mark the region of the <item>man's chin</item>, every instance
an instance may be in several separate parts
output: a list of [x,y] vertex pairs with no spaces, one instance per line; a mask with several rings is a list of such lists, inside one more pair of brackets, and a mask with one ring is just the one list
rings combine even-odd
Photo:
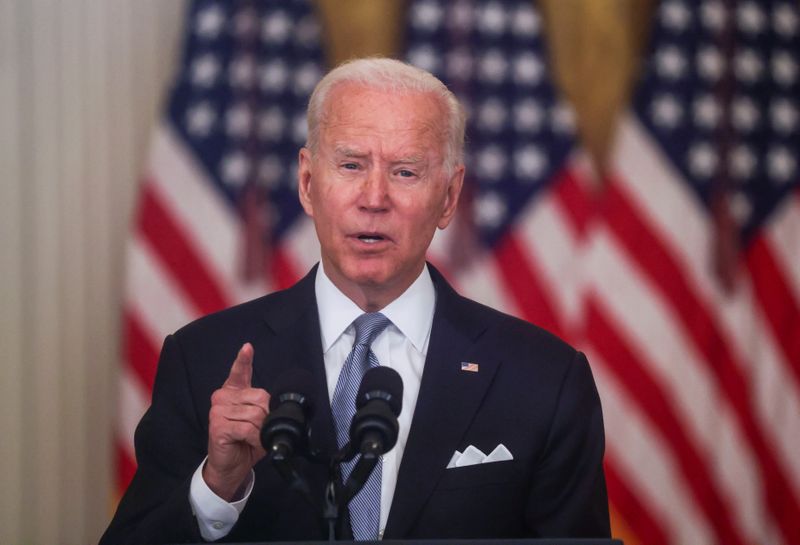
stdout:
[[375,260],[368,260],[355,263],[342,270],[348,282],[363,289],[373,290],[392,289],[399,283],[402,282],[402,274],[391,263]]

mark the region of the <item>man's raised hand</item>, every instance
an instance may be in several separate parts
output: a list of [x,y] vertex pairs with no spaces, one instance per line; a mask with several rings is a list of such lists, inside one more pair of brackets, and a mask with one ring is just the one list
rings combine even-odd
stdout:
[[251,388],[254,350],[251,344],[245,343],[239,351],[231,367],[229,375],[222,387],[212,394],[209,419],[208,459],[203,470],[203,479],[212,491],[226,501],[233,501],[237,493],[245,482],[252,467],[266,454],[260,443],[260,432],[268,413],[269,394],[265,390],[258,388]]

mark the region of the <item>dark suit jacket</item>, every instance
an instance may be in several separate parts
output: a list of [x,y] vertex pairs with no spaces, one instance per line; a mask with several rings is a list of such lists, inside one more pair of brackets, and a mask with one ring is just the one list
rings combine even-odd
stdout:
[[[415,412],[403,458],[384,538],[606,537],[610,535],[606,490],[602,466],[604,435],[600,402],[586,357],[563,342],[539,328],[459,296],[431,266],[437,296],[430,342]],[[224,382],[237,351],[244,342],[251,341],[255,350],[253,386],[269,389],[285,370],[294,366],[309,368],[315,378],[317,408],[312,423],[312,442],[320,449],[333,451],[335,440],[326,384],[314,287],[314,270],[293,287],[195,321],[164,340],[151,405],[137,428],[135,439],[138,469],[101,544],[201,541],[188,499],[191,476],[206,455],[210,395]],[[291,540],[326,539],[318,507],[312,508],[300,495],[290,490],[268,461],[255,465],[255,486],[247,505],[226,541]],[[501,442],[512,452],[514,460],[445,470],[453,452],[473,445],[489,454]],[[328,469],[300,460],[299,471],[307,475],[314,497],[322,498]],[[461,361],[478,363],[478,372],[461,371]]]

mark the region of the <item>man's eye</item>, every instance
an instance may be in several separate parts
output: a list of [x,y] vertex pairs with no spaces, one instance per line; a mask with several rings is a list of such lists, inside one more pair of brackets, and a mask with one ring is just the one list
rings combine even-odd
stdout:
[[346,163],[342,164],[342,168],[349,170],[357,170],[360,166],[356,163],[348,162],[350,163]]
[[401,169],[396,173],[401,177],[403,177],[408,178],[416,176],[416,175],[413,171],[405,169]]

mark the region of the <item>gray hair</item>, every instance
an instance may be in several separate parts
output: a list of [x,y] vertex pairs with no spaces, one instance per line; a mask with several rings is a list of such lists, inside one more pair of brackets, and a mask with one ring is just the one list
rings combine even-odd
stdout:
[[393,91],[400,93],[405,92],[431,93],[438,99],[446,114],[446,128],[447,134],[444,153],[444,167],[448,175],[452,174],[457,166],[463,163],[464,138],[466,118],[464,110],[455,95],[437,78],[426,71],[395,59],[374,57],[357,59],[345,62],[328,73],[316,86],[310,98],[307,112],[308,132],[306,147],[315,153],[319,142],[320,128],[327,105],[326,100],[335,86],[344,83],[354,83],[377,89]]

